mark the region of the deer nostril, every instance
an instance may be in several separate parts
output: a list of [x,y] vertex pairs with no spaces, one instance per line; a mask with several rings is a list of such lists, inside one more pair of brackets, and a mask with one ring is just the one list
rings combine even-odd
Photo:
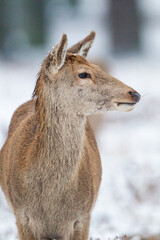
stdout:
[[129,92],[129,94],[130,94],[132,98],[136,103],[139,102],[139,101],[141,97],[141,95],[139,93],[135,92]]

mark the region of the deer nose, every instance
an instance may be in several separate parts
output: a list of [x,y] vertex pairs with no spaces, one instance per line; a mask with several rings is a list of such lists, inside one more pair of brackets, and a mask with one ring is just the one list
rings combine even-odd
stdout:
[[131,96],[134,102],[136,103],[140,101],[141,95],[139,93],[135,92],[129,92],[129,93]]

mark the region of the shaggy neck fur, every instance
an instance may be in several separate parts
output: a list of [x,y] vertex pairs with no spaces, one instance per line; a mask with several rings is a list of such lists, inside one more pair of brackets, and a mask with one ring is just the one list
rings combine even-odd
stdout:
[[[53,90],[44,83],[43,79],[40,78],[37,83],[34,93],[37,99],[36,108],[36,113],[38,118],[39,130],[39,138],[43,141],[45,145],[43,153],[47,159],[52,165],[51,165],[54,169],[55,173],[58,172],[58,178],[63,179],[68,176],[71,178],[76,172],[78,168],[83,151],[83,148],[85,136],[85,123],[86,119],[83,117],[75,114],[71,115],[67,112],[67,109],[63,109],[63,104],[58,96],[53,94]],[[54,99],[52,96],[54,95]]]

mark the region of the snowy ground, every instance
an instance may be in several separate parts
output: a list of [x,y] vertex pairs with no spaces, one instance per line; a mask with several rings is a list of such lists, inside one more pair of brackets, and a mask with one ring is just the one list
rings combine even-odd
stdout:
[[[140,92],[143,97],[141,101],[135,110],[129,113],[113,112],[108,112],[104,118],[97,133],[97,139],[102,160],[103,170],[103,178],[98,200],[92,215],[91,232],[92,237],[99,237],[104,240],[116,235],[129,234],[127,235],[138,234],[152,235],[160,232],[160,134],[160,83],[159,81],[160,69],[157,61],[143,58],[126,58],[128,59],[113,60],[111,63],[111,71],[112,75],[120,79]],[[2,63],[0,67],[0,146],[3,145],[8,124],[14,109],[20,104],[30,98],[34,87],[36,73],[39,71],[39,64],[35,60],[36,64],[19,64],[17,65]],[[10,212],[3,195],[0,191],[0,240],[16,240],[16,230],[14,217]]]

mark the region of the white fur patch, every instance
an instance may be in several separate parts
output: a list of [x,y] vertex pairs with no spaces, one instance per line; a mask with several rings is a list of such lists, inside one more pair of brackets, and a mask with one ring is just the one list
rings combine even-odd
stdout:
[[62,52],[61,51],[61,55],[60,57],[61,61],[62,62],[58,63],[58,49],[59,45],[60,44],[56,45],[56,47],[51,50],[50,55],[54,56],[53,57],[53,61],[51,62],[49,63],[51,63],[49,69],[47,70],[49,78],[50,77],[52,76],[50,75],[54,75],[58,73],[59,69],[62,69],[60,68],[64,65],[67,51],[67,41],[64,46],[64,48]]
[[86,57],[88,52],[92,45],[93,41],[93,40],[88,42],[84,44],[83,44],[79,52],[77,53],[80,55]]
[[67,44],[66,44],[64,49],[61,55],[61,62],[58,66],[59,69],[64,65],[67,51]]
[[117,103],[119,104],[116,103],[116,108],[121,111],[126,112],[128,112],[134,109],[136,104],[132,105],[125,103],[119,103],[121,104]]

